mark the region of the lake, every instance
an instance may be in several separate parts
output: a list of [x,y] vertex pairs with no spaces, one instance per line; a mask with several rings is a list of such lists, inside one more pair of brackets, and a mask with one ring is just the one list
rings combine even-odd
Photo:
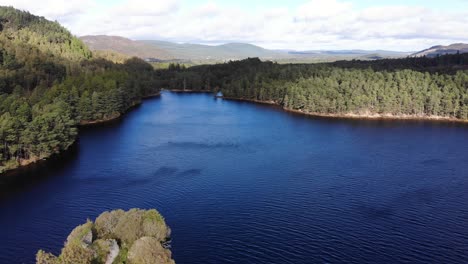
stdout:
[[101,212],[118,208],[156,208],[162,213],[173,232],[172,252],[176,263],[458,263],[468,263],[468,124],[409,121],[377,121],[313,118],[284,112],[275,107],[216,99],[210,94],[179,94],[164,92],[160,98],[149,99],[115,123],[81,129],[79,142],[75,148],[56,161],[19,172],[22,181],[10,186],[3,182],[0,203],[0,224],[1,232],[0,263],[33,263],[38,248],[58,254],[67,236],[74,227],[98,216]]

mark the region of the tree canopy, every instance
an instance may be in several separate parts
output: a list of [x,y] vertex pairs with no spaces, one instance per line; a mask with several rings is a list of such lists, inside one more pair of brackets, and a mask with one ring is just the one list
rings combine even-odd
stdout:
[[273,102],[288,109],[317,114],[378,114],[405,115],[422,117],[433,116],[468,120],[468,54],[445,55],[432,58],[425,57],[368,61],[353,60],[314,64],[279,64],[254,58],[213,65],[201,65],[188,68],[173,63],[165,70],[154,70],[152,66],[141,59],[122,56],[111,52],[91,53],[83,43],[58,23],[9,7],[0,7],[0,172],[24,164],[44,158],[68,148],[77,138],[77,125],[116,118],[132,106],[140,102],[143,97],[158,93],[161,88],[222,92],[224,96],[233,98]]
[[157,75],[152,66],[137,58],[126,58],[118,63],[114,63],[99,56],[95,57],[83,43],[59,24],[10,7],[0,7],[0,171],[43,158],[67,148],[75,141],[77,134],[77,124],[115,118],[140,101],[142,97],[159,92],[160,85],[157,81]]
[[221,64],[197,66],[185,69],[174,66],[168,70],[167,86],[175,88],[187,87],[188,90],[197,87],[203,89],[222,92],[225,97],[273,102],[289,109],[318,114],[375,114],[406,115],[422,117],[437,116],[458,119],[468,119],[468,53],[462,54],[447,55],[431,58],[422,57],[418,58],[388,59],[373,61],[341,61],[330,63],[308,64],[279,64],[271,62],[263,62],[255,58]]

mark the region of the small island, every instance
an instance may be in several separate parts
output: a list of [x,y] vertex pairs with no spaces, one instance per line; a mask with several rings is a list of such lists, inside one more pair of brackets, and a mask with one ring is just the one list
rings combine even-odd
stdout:
[[128,211],[119,210],[107,211],[98,216],[94,222],[89,220],[84,224],[77,227],[70,233],[59,256],[39,250],[36,256],[36,264],[86,264],[90,263],[103,264],[121,263],[138,264],[173,264],[175,263],[171,256],[171,252],[168,248],[171,231],[158,211],[153,210],[132,209]]

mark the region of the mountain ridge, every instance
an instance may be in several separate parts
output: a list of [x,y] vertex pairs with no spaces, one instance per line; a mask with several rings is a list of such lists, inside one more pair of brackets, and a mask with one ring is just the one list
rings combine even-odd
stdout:
[[111,50],[131,56],[136,56],[143,59],[172,60],[219,61],[238,60],[253,57],[258,57],[265,60],[277,60],[281,61],[290,60],[299,61],[303,60],[310,61],[352,59],[401,58],[409,55],[413,52],[407,52],[380,50],[361,50],[357,49],[341,50],[310,50],[300,51],[288,49],[282,50],[273,50],[264,48],[253,44],[236,42],[228,43],[217,45],[210,45],[186,43],[175,43],[167,41],[157,40],[132,40],[124,37],[101,35],[88,35],[80,37],[92,50]]
[[447,46],[441,45],[437,45],[412,54],[411,57],[420,57],[424,56],[431,57],[435,57],[439,55],[451,54],[462,53],[467,53],[468,51],[468,44],[462,43],[452,43],[454,44],[446,45]]
[[138,57],[143,58],[157,57],[161,59],[173,59],[173,56],[169,53],[154,46],[146,45],[140,42],[134,41],[130,39],[118,36],[98,35],[94,36],[83,36],[79,38],[92,50],[95,51],[112,51],[120,53],[125,55]]

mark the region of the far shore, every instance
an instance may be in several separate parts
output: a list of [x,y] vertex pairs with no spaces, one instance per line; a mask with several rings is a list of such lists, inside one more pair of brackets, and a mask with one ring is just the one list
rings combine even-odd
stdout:
[[310,116],[317,117],[331,118],[350,119],[377,120],[398,120],[431,121],[453,122],[460,123],[468,123],[468,120],[461,119],[450,117],[438,116],[416,115],[405,115],[383,114],[365,113],[367,114],[353,113],[345,113],[341,114],[327,113],[321,113],[307,112],[300,110],[292,109],[283,107],[278,103],[274,101],[266,101],[251,99],[240,98],[220,96],[215,97],[228,100],[249,102],[261,104],[271,105],[281,107],[284,111],[292,113]]
[[[260,104],[276,106],[287,112],[309,116],[315,117],[347,119],[378,120],[403,120],[426,121],[461,123],[468,124],[468,120],[459,119],[450,117],[436,116],[403,115],[383,114],[378,114],[368,113],[364,114],[354,113],[334,114],[328,113],[319,113],[305,112],[301,110],[291,109],[283,107],[278,103],[274,101],[266,101],[251,99],[239,98],[220,96],[216,96],[214,97],[228,100],[250,102]],[[113,121],[117,120],[132,109],[140,105],[143,99],[146,99],[160,96],[160,92],[142,97],[140,101],[135,101],[123,114],[117,113],[105,119],[87,121],[85,120],[80,122],[79,126],[91,126]],[[20,168],[29,166],[43,160],[47,160],[50,156],[39,158],[34,158],[27,160],[23,160],[19,162],[18,166],[4,170],[0,175],[6,172],[10,172]],[[163,89],[160,91],[166,91],[178,93],[212,93],[212,91],[200,90],[195,90]],[[51,155],[57,155],[61,153],[54,153]]]
[[167,91],[177,93],[213,93],[213,91],[205,90],[196,90],[180,89],[163,89],[160,91]]
[[141,99],[147,99],[157,97],[158,97],[162,94],[159,92],[151,94],[141,97]]

